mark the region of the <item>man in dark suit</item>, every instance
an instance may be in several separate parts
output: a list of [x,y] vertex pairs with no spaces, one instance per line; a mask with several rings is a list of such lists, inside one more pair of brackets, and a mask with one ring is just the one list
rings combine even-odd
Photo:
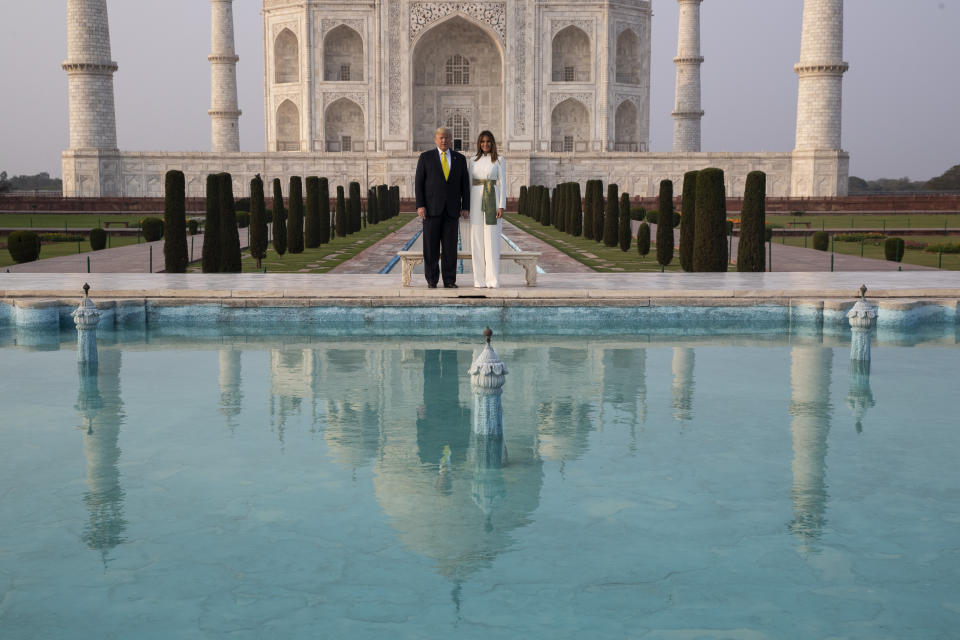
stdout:
[[452,135],[448,128],[439,128],[435,133],[436,148],[425,152],[419,157],[415,180],[415,191],[418,216],[423,220],[423,247],[425,276],[429,288],[436,288],[441,276],[445,288],[455,288],[459,218],[469,218],[470,179],[466,160],[463,155],[450,149]]

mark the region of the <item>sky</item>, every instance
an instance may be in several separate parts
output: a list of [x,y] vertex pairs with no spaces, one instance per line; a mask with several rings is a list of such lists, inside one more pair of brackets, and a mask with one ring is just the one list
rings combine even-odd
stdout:
[[[850,153],[850,174],[867,179],[908,177],[926,181],[960,162],[960,74],[955,70],[960,58],[960,0],[846,0],[844,58],[851,66],[844,78],[842,147]],[[794,146],[797,80],[792,68],[799,58],[802,0],[706,0],[701,7],[703,109],[702,144],[703,151],[791,151]],[[122,150],[207,151],[210,145],[209,95],[210,3],[206,0],[108,0],[113,59],[120,65],[115,77],[118,144]],[[0,169],[12,175],[45,172],[60,176],[60,151],[68,146],[67,76],[59,65],[66,55],[65,0],[1,0],[3,18],[0,22],[0,57],[4,79],[0,96]],[[261,0],[234,0],[242,150],[261,151],[265,148]],[[674,0],[653,0],[650,150],[671,151],[678,7]]]

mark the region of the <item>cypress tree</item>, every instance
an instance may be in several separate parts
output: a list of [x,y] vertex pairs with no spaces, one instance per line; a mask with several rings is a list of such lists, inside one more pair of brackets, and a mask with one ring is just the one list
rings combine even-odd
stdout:
[[249,247],[251,255],[257,262],[257,268],[261,268],[261,261],[265,257],[268,243],[267,238],[267,227],[265,209],[265,199],[262,179],[258,173],[251,181],[250,188],[250,214]]
[[587,180],[585,188],[583,207],[582,230],[583,237],[590,239],[594,239],[593,226],[593,212],[594,180]]
[[376,186],[378,209],[378,220],[383,221],[391,217],[389,202],[389,191],[386,184]]
[[639,255],[644,258],[649,254],[651,246],[651,237],[650,228],[647,222],[642,222],[638,228],[637,241],[637,247]]
[[566,229],[566,220],[568,216],[568,204],[569,200],[568,195],[569,187],[569,183],[560,183],[556,189],[556,212],[555,226],[558,231],[564,232]]
[[544,186],[545,187],[541,187],[542,192],[540,206],[540,212],[541,222],[544,226],[548,226],[550,222],[550,214],[551,208],[550,193],[548,188]]
[[694,271],[693,261],[695,230],[696,190],[697,171],[685,172],[683,185],[681,209],[681,221],[679,251],[680,262],[682,269],[686,272]]
[[517,207],[519,215],[523,216],[527,215],[526,207],[528,194],[527,186],[523,185],[520,188],[518,203]]
[[528,190],[528,202],[526,206],[528,216],[534,221],[539,221],[539,185],[531,185]]
[[335,220],[336,235],[342,238],[347,236],[349,228],[346,212],[346,204],[344,194],[344,189],[342,185],[337,185],[336,215]]
[[367,224],[378,224],[379,220],[378,216],[379,212],[379,205],[377,201],[377,196],[376,187],[368,189],[367,212]]
[[289,211],[287,223],[287,251],[292,254],[298,254],[304,252],[304,208],[302,186],[302,180],[298,175],[290,178],[289,199]]
[[571,184],[571,219],[568,224],[568,232],[575,237],[581,236],[583,228],[583,215],[580,185],[579,181]]
[[738,246],[737,272],[764,272],[766,267],[764,246],[765,242],[765,200],[766,174],[761,171],[752,171],[746,176],[745,191],[741,214],[740,236]]
[[391,217],[395,217],[399,216],[400,210],[400,190],[399,186],[395,185],[390,187],[391,216]]
[[219,194],[220,186],[219,177],[215,174],[208,174],[206,182],[206,212],[204,228],[204,237],[202,253],[202,272],[207,273],[218,273],[220,269],[220,198]]
[[283,201],[281,183],[279,178],[273,180],[273,243],[275,252],[280,256],[285,255],[287,248],[287,229],[286,225],[287,213]]
[[673,184],[671,180],[662,180],[659,189],[659,195],[656,239],[657,263],[663,266],[667,266],[672,262],[674,250],[674,219],[673,196]]
[[559,204],[559,194],[556,186],[550,191],[550,201],[551,205],[548,218],[547,224],[556,228],[557,222],[557,208]]
[[608,192],[606,206],[604,215],[603,241],[605,246],[610,247],[615,247],[618,243],[619,228],[618,203],[618,184],[611,183],[608,187]]
[[360,231],[362,227],[362,207],[360,186],[358,182],[349,182],[349,199],[348,204],[349,214],[349,233],[354,233]]
[[220,258],[220,273],[238,273],[242,271],[241,254],[231,174],[227,173],[220,173],[220,237],[221,241]]
[[187,250],[186,231],[185,196],[185,178],[182,171],[173,170],[166,172],[165,181],[164,249],[165,269],[166,273],[185,273],[189,260]]
[[696,201],[694,243],[694,272],[727,272],[726,245],[726,204],[724,186],[724,172],[716,168],[708,168],[698,172],[696,187]]
[[621,250],[625,252],[629,251],[632,238],[630,203],[629,194],[625,193],[621,195],[619,217],[619,245]]
[[305,248],[316,248],[321,245],[320,196],[320,179],[315,176],[310,176],[305,179],[306,200],[304,224],[304,244]]
[[598,242],[602,242],[605,225],[605,204],[603,194],[603,181],[597,180],[595,184],[593,201],[594,239]]
[[330,243],[331,239],[330,204],[329,181],[325,176],[319,179],[319,195],[318,199],[320,212],[319,211],[320,227],[320,241],[321,245]]

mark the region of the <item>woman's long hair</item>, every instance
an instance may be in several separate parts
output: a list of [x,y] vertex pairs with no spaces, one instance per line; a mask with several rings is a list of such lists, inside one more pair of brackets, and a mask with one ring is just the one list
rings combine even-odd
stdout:
[[478,135],[477,144],[477,155],[475,156],[475,160],[479,160],[484,154],[481,145],[481,141],[486,137],[490,138],[491,146],[490,157],[492,162],[496,163],[498,159],[497,144],[493,135],[489,130],[484,130]]

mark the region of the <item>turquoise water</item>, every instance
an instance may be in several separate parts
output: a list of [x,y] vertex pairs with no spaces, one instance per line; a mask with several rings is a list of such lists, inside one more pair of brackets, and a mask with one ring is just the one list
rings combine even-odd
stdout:
[[70,334],[23,334],[0,347],[6,378],[0,388],[0,630],[1,638],[735,638],[955,638],[960,621],[960,486],[956,398],[959,351],[954,341],[904,347],[893,341],[874,343],[871,371],[850,367],[849,343],[840,338],[751,336],[715,338],[494,338],[494,346],[511,369],[503,395],[506,452],[472,436],[473,396],[466,373],[478,345],[465,339],[190,338],[108,332],[101,336],[99,375],[80,374]]

